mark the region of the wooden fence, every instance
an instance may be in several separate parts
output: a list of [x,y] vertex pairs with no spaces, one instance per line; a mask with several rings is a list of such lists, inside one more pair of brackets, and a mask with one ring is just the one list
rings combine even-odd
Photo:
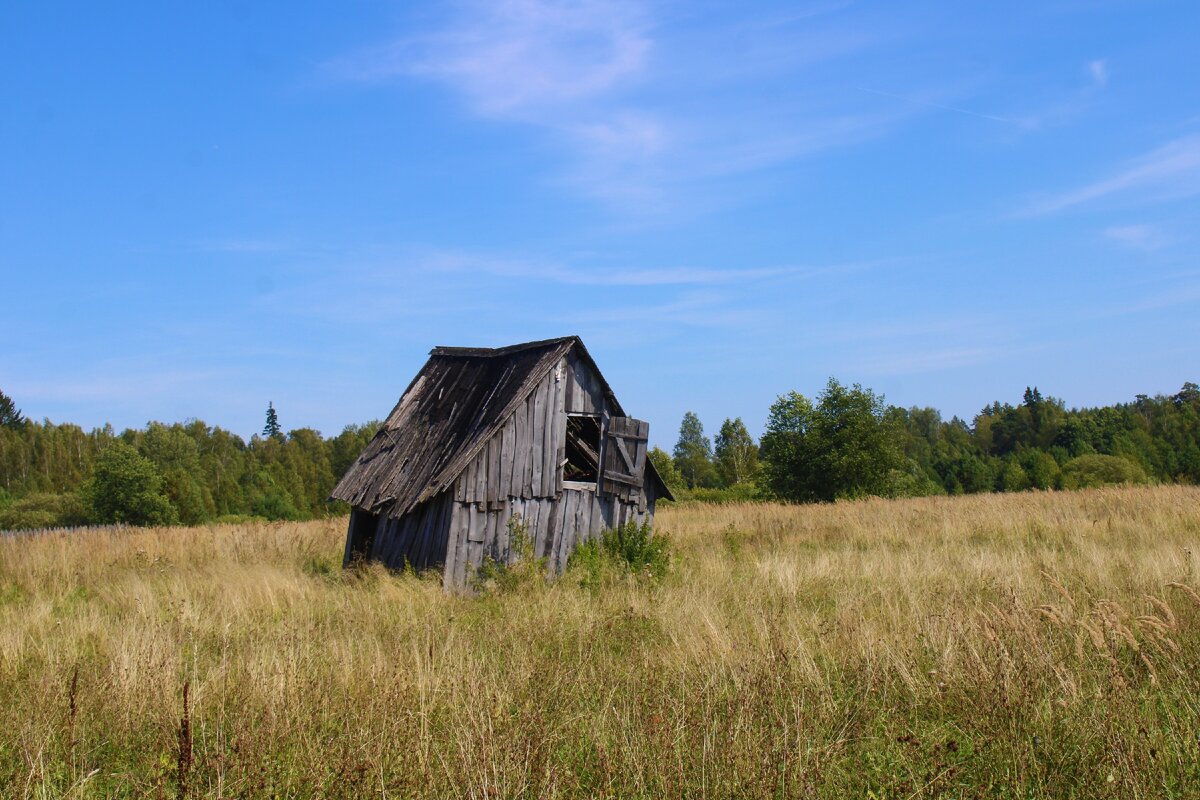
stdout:
[[135,527],[124,524],[114,524],[111,525],[73,526],[32,529],[10,530],[0,530],[0,536],[7,537],[34,536],[60,534],[64,535],[71,534],[80,534],[94,532],[106,532],[126,530]]

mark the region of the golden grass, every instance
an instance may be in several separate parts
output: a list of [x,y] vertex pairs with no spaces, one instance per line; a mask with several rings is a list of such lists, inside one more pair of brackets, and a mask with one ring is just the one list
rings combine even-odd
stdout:
[[5,797],[887,797],[1193,797],[1200,791],[1200,577],[1200,488],[1159,487],[845,503],[803,507],[757,504],[664,508],[657,521],[672,543],[674,564],[662,583],[613,574],[601,586],[581,586],[578,574],[475,598],[445,595],[436,579],[339,568],[344,520],[0,539],[0,793]]

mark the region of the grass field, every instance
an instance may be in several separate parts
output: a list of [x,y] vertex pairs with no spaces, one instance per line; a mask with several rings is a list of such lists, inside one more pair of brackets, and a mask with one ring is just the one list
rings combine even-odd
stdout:
[[552,583],[530,580],[473,598],[444,595],[437,580],[371,570],[341,571],[344,521],[119,532],[0,540],[0,795],[7,797],[879,797],[1200,797],[1200,488],[1161,487],[787,507],[774,505],[694,506],[661,510],[658,523],[672,545],[672,568],[661,582],[609,569],[599,582],[577,570]]

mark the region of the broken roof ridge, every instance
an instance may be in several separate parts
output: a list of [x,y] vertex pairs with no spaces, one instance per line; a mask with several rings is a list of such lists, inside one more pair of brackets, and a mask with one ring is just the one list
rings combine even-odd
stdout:
[[492,357],[509,355],[525,350],[555,346],[568,342],[581,343],[579,335],[569,335],[549,339],[532,341],[494,348],[474,347],[436,346],[430,351],[430,356]]

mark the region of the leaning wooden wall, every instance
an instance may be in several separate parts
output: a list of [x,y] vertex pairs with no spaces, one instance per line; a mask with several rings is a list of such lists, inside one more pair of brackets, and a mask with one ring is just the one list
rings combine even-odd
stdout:
[[443,566],[448,545],[448,537],[454,505],[448,490],[435,498],[422,504],[408,514],[398,519],[381,516],[371,555],[372,559],[380,561],[390,568],[399,569],[409,566],[419,571]]

